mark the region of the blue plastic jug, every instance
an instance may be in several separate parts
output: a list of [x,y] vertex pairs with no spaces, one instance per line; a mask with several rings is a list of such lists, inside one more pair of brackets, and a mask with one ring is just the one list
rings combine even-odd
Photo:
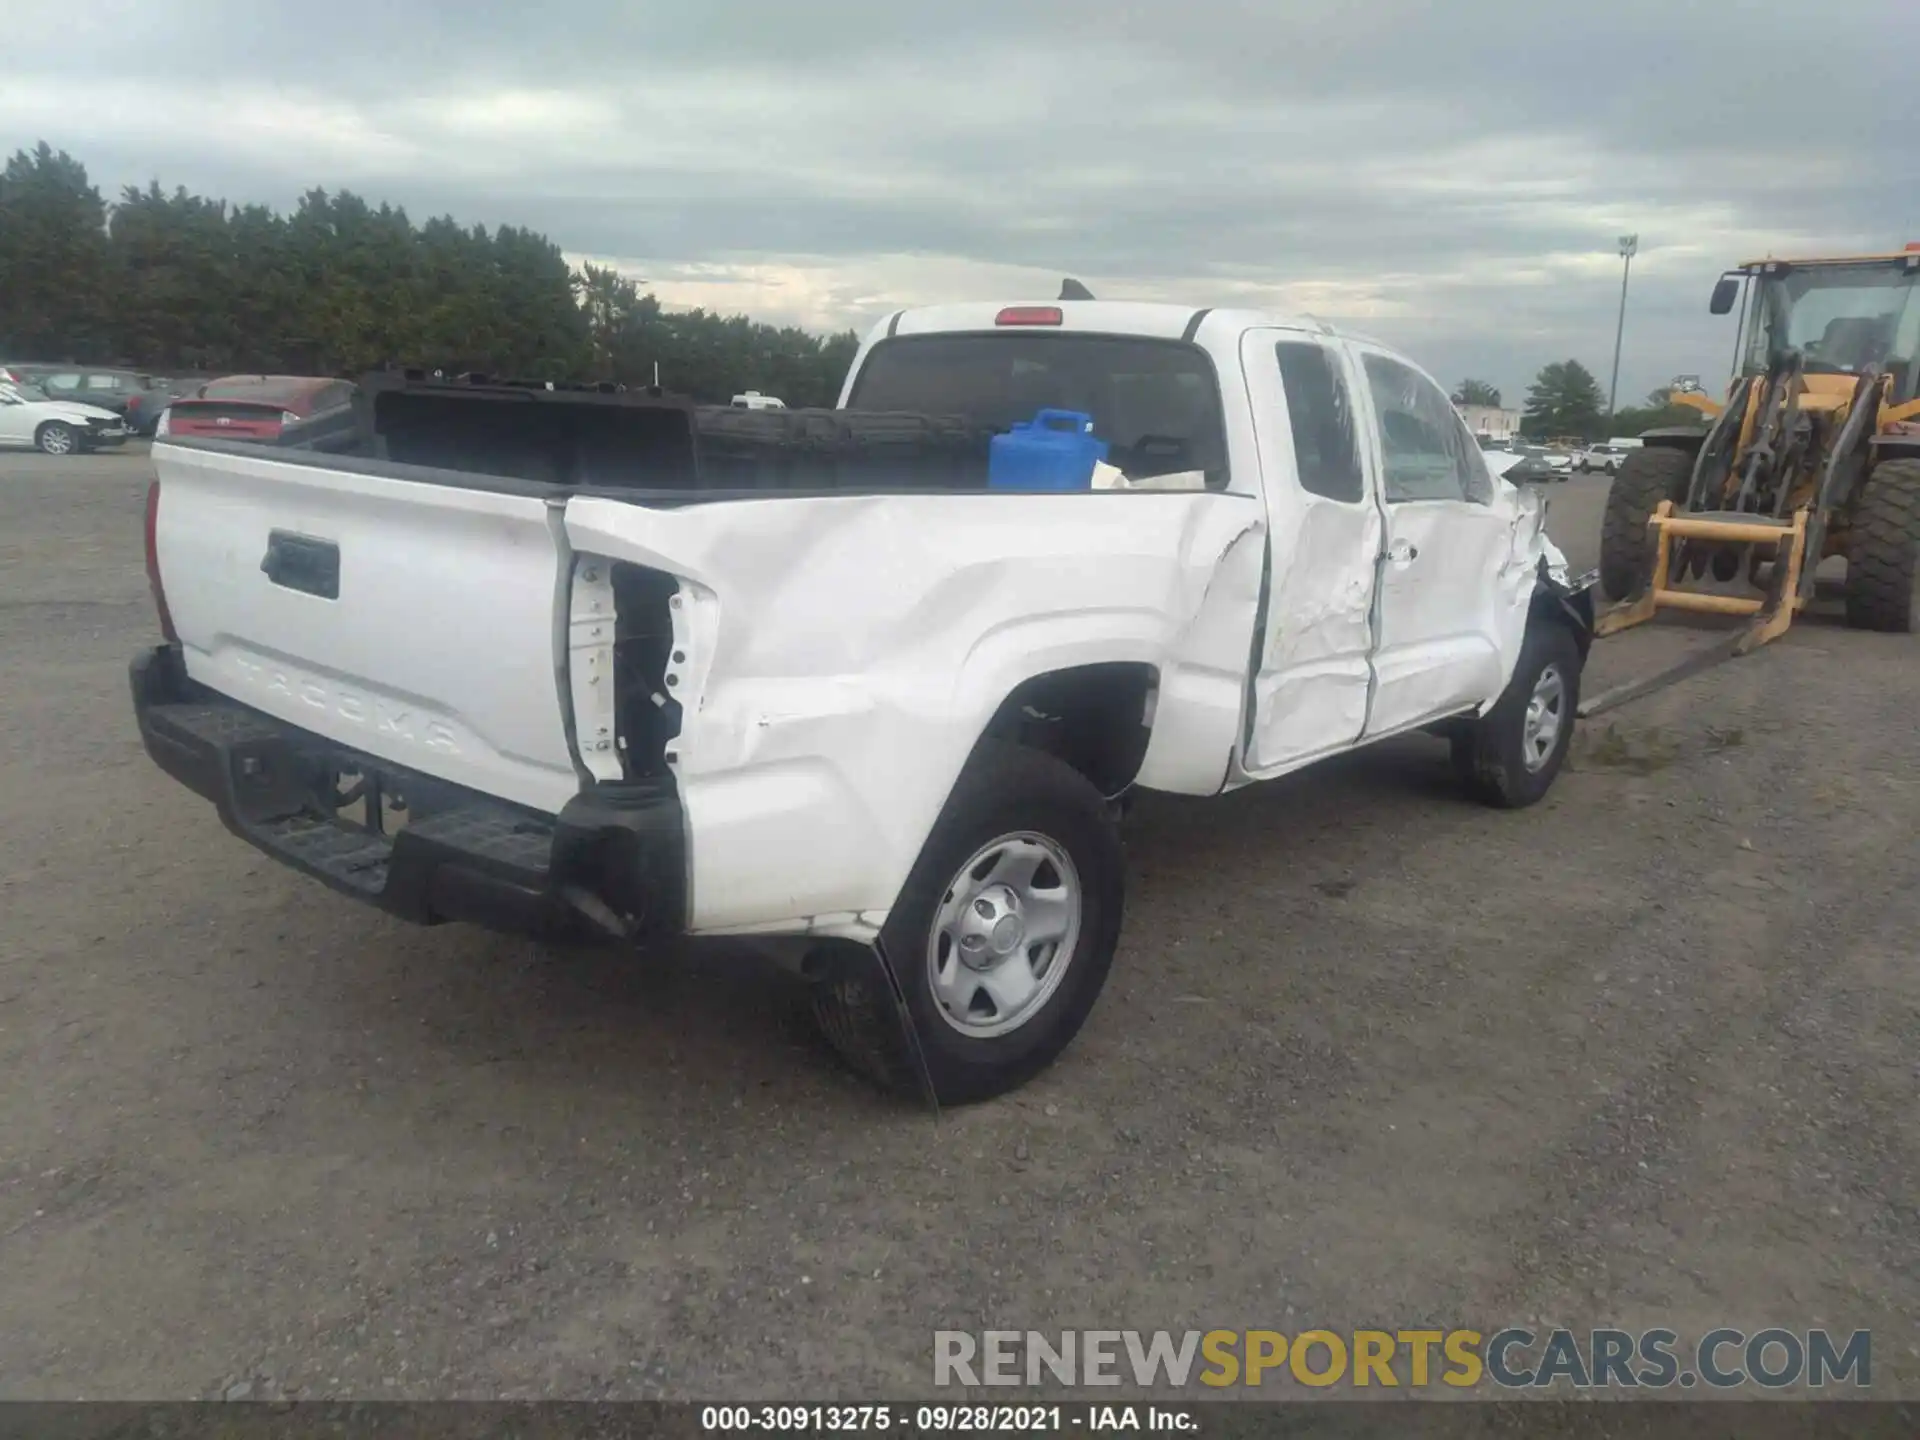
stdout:
[[1070,491],[1090,488],[1095,463],[1107,458],[1109,444],[1092,436],[1092,416],[1083,413],[1057,409],[1041,409],[1030,422],[1016,422],[1010,431],[994,436],[990,445],[989,488],[1034,491]]

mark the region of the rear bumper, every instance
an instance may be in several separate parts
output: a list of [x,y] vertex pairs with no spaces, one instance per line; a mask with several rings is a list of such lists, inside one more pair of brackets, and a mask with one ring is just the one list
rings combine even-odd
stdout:
[[[634,939],[682,932],[686,925],[687,850],[681,805],[668,783],[595,786],[569,801],[558,816],[540,814],[355,752],[207,690],[187,678],[179,649],[169,644],[136,655],[129,670],[134,707],[145,749],[160,769],[214,805],[227,828],[277,860],[342,892],[416,924],[465,921],[532,936],[577,932],[586,914],[604,907]],[[346,822],[324,803],[342,774],[370,778],[373,793],[405,797],[406,824],[390,835]]]
[[283,427],[277,424],[270,426],[241,426],[221,427],[180,417],[177,413],[169,423],[169,439],[196,439],[273,445],[278,443]]

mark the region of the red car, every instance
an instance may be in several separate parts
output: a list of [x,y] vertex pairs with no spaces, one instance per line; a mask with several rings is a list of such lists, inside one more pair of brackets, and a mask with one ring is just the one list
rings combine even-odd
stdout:
[[241,374],[210,381],[185,398],[172,401],[159,421],[155,438],[186,437],[272,442],[278,438],[283,426],[348,407],[357,388],[352,382],[333,378]]

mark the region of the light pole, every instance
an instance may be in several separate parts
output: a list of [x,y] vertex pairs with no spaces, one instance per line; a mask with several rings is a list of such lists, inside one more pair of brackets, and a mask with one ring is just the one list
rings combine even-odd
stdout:
[[1615,413],[1618,374],[1624,327],[1624,319],[1631,260],[1637,250],[1637,235],[1625,235],[1618,238],[1618,252],[1623,259],[1623,274],[1608,404],[1609,425]]

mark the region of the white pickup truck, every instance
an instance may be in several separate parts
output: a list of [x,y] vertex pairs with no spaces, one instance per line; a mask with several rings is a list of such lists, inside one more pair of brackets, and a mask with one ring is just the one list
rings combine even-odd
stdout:
[[[862,1070],[952,1104],[1019,1086],[1063,1051],[1096,1003],[1120,938],[1124,871],[1117,816],[1131,788],[1211,796],[1412,730],[1446,737],[1467,790],[1495,806],[1525,806],[1544,795],[1566,755],[1593,620],[1591,593],[1545,537],[1541,498],[1494,477],[1439,384],[1401,355],[1320,324],[1225,310],[1088,301],[920,308],[891,316],[861,346],[835,411],[723,412],[710,423],[785,426],[797,453],[864,418],[956,417],[932,465],[909,445],[870,464],[728,471],[700,407],[657,395],[399,379],[362,385],[358,439],[334,452],[205,440],[159,442],[147,523],[149,571],[165,642],[132,663],[133,700],[148,753],[256,847],[338,890],[418,923],[463,920],[534,934],[582,926],[633,942],[666,935],[756,937],[812,977],[823,1031]],[[990,484],[990,438],[1047,406],[1085,413],[1122,483],[1040,493]]]

